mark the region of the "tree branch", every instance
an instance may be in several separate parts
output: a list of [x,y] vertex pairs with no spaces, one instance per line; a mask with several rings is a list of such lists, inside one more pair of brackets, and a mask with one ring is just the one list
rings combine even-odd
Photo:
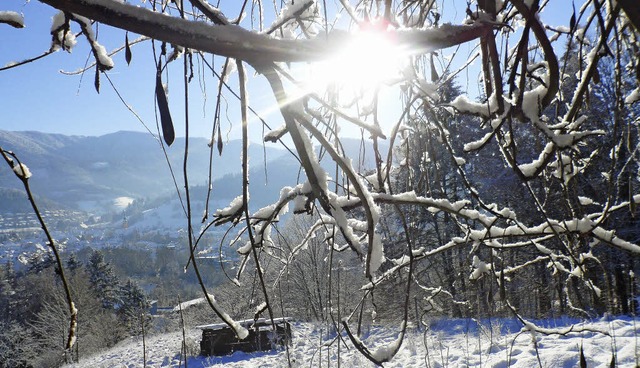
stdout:
[[[277,39],[264,34],[252,32],[235,25],[212,25],[208,23],[183,19],[152,11],[148,9],[111,0],[39,0],[60,10],[81,15],[101,23],[159,40],[189,48],[214,54],[244,60],[252,65],[281,61],[286,62],[309,62],[321,60],[331,55],[332,51],[346,44],[352,39],[348,32],[342,31],[332,31],[326,38],[324,35],[310,40],[299,40]],[[395,37],[398,47],[409,55],[416,55],[464,43],[490,33],[494,25],[484,22],[477,22],[471,25],[445,25],[432,29],[395,31]]]
[[31,175],[26,166],[20,162],[16,155],[12,152],[6,151],[0,147],[0,155],[1,155],[23,185],[29,201],[41,227],[47,239],[47,244],[53,253],[56,264],[56,273],[60,276],[65,294],[69,315],[69,325],[68,334],[65,346],[65,351],[70,352],[75,343],[77,335],[78,311],[75,306],[71,293],[71,290],[62,265],[62,261],[54,240],[48,228],[36,203],[29,185],[29,179]]

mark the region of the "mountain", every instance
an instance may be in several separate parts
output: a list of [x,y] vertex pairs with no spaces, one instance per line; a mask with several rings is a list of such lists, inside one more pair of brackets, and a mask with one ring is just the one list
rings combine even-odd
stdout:
[[[185,139],[177,138],[173,145],[166,149],[166,158],[158,140],[149,134],[136,132],[119,132],[98,137],[70,136],[37,132],[13,132],[0,130],[0,147],[15,152],[20,160],[29,167],[33,175],[29,182],[34,193],[66,207],[92,209],[110,204],[117,197],[152,197],[167,193],[175,189],[167,163],[168,159],[178,182],[178,187],[182,187],[182,167]],[[190,138],[188,164],[191,185],[205,185],[208,179],[210,150],[206,138]],[[241,170],[241,140],[224,142],[223,155],[219,156],[216,148],[214,152],[212,177],[216,179]],[[3,192],[15,198],[15,192],[9,189],[21,189],[21,184],[7,168],[0,166],[0,196],[0,212],[9,211],[8,201],[3,200]],[[285,151],[278,148],[253,144],[249,150],[249,157],[264,157],[266,161],[278,159]],[[263,160],[254,159],[255,165],[261,165]]]
[[[294,186],[307,180],[306,176],[297,159],[290,154],[284,155],[273,161],[266,162],[266,166],[262,165],[252,168],[249,173],[251,209],[255,210],[266,205],[274,203],[279,197],[280,190],[285,186]],[[351,158],[354,169],[359,170],[371,169],[375,167],[375,158],[371,145],[361,146],[360,140],[352,139],[342,139],[342,145],[347,157]],[[240,173],[232,173],[214,181],[213,186],[216,198],[234,198],[242,193],[242,177]],[[322,157],[321,164],[331,178],[335,175],[335,164],[324,151],[324,158],[318,148],[315,155]],[[389,146],[385,143],[381,145],[381,150],[385,150]]]
[[[158,140],[148,133],[122,131],[97,137],[71,136],[28,131],[16,132],[0,130],[0,147],[14,152],[33,174],[30,181],[33,192],[47,208],[60,208],[90,210],[113,210],[114,201],[119,200],[120,205],[137,198],[151,199],[173,195],[176,186],[173,182],[167,159],[170,163],[179,188],[183,188],[182,172],[185,138],[177,138],[171,147],[166,148],[166,156]],[[254,143],[249,145],[251,194],[252,206],[261,206],[277,200],[281,187],[295,185],[306,180],[296,158],[277,145]],[[241,160],[242,142],[238,140],[224,141],[222,157],[214,146],[212,173],[214,193],[213,199],[224,202],[241,194]],[[190,138],[189,144],[188,167],[190,186],[208,187],[210,149],[206,138]],[[18,204],[16,198],[24,198],[24,192],[21,184],[6,166],[0,165],[0,213],[14,212],[26,206]],[[341,145],[355,168],[361,167],[372,168],[375,161],[370,144],[364,146],[359,139],[343,139]],[[335,172],[335,166],[326,153],[318,149],[317,153],[330,176]],[[381,143],[382,149],[387,150],[386,142]]]

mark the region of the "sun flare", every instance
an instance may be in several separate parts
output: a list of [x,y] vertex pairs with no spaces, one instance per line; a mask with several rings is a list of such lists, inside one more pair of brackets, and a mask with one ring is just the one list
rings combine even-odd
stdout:
[[322,92],[330,90],[351,95],[372,90],[384,84],[389,84],[398,79],[403,69],[408,61],[406,56],[394,41],[393,31],[383,31],[375,30],[360,30],[353,34],[352,40],[327,59],[312,66],[310,71],[309,88],[316,92]]

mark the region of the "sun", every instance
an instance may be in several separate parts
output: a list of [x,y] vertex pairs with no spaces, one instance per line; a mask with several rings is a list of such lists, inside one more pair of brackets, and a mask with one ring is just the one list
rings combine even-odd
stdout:
[[331,91],[352,97],[376,89],[382,85],[391,84],[398,81],[408,62],[407,54],[394,41],[394,30],[380,29],[380,27],[366,27],[358,30],[352,34],[350,42],[346,43],[342,48],[337,50],[326,60],[311,65],[308,86],[312,91],[320,93]]

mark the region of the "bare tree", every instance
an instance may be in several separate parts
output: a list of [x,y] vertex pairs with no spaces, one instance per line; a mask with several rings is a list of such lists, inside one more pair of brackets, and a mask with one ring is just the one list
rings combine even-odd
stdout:
[[[139,42],[150,42],[157,70],[155,91],[159,114],[158,135],[163,137],[165,148],[173,142],[175,132],[162,77],[174,64],[185,90],[185,137],[189,138],[189,88],[192,72],[219,76],[211,145],[222,151],[220,111],[229,95],[239,100],[243,142],[243,183],[237,197],[228,207],[204,212],[202,231],[193,227],[187,167],[188,143],[185,148],[182,191],[191,257],[188,267],[194,267],[210,307],[243,338],[248,332],[229,317],[208,290],[194,253],[202,236],[211,226],[229,223],[239,230],[231,242],[242,256],[233,281],[241,285],[249,265],[262,291],[260,309],[273,317],[273,295],[260,265],[279,256],[272,236],[279,217],[291,207],[295,215],[317,215],[307,234],[318,232],[329,253],[346,252],[361,264],[363,277],[361,305],[389,281],[399,282],[404,291],[397,313],[401,332],[394,344],[372,350],[352,335],[351,323],[358,318],[357,308],[343,322],[343,329],[360,352],[376,364],[390,360],[398,350],[406,330],[413,289],[424,290],[426,299],[438,292],[465,306],[471,297],[486,299],[475,308],[502,308],[525,323],[523,309],[511,296],[522,273],[555,280],[553,290],[538,289],[576,313],[588,314],[593,300],[617,300],[608,288],[626,281],[625,274],[612,276],[610,267],[598,275],[593,271],[605,265],[598,257],[610,249],[636,260],[640,247],[616,232],[624,221],[636,227],[638,139],[638,13],[631,1],[586,0],[572,11],[568,26],[553,27],[545,23],[545,11],[557,1],[472,1],[466,8],[440,7],[433,1],[359,1],[356,6],[345,0],[334,6],[324,2],[297,0],[282,7],[260,1],[223,3],[225,11],[235,11],[238,17],[232,20],[204,0],[150,2],[139,6],[113,0],[40,0],[62,11],[54,20],[52,49],[72,49],[76,38],[72,24],[87,39],[95,57],[96,85],[115,65],[94,35],[95,22],[144,36]],[[251,213],[247,152],[250,114],[256,114],[249,102],[248,66],[265,78],[284,123],[263,136],[266,141],[293,143],[292,153],[300,162],[305,178],[284,188],[271,205]],[[450,285],[420,279],[427,264],[452,251],[467,258],[465,279],[483,287],[472,294],[453,291]],[[590,106],[599,86],[601,60],[612,60],[610,123],[605,128],[591,123]],[[375,171],[364,173],[343,150],[344,126],[356,127],[374,148]],[[441,87],[472,70],[475,59],[481,64],[478,79],[482,92],[464,91],[450,101],[440,100]],[[490,184],[482,170],[507,169],[528,204],[524,209],[499,190],[501,182]],[[416,207],[441,216],[432,224],[446,224],[448,231],[436,231],[437,241],[422,242],[413,217]],[[430,191],[414,192],[412,180],[432,180],[421,172],[435,159],[448,161],[449,168]],[[427,150],[421,157],[409,154],[425,141],[414,136],[428,136],[439,146],[437,157]],[[402,59],[393,73],[374,83],[370,81],[392,68],[385,54]],[[557,56],[558,42],[567,43],[578,59]],[[5,23],[20,27],[23,18],[12,14],[2,16]],[[237,71],[237,89],[225,82],[233,66]],[[440,184],[455,179],[455,190],[437,190]],[[125,35],[125,45],[120,50],[131,61],[131,44]],[[467,16],[456,24],[449,23],[454,11]],[[472,126],[465,132],[464,125],[452,130],[451,119]],[[320,74],[325,83],[314,84],[308,75]],[[596,193],[581,181],[600,182]],[[387,152],[380,150],[380,140],[390,140]],[[328,171],[320,162],[332,161],[334,167]],[[461,54],[464,44],[469,42],[469,55]],[[412,186],[397,185],[401,176]],[[346,75],[341,70],[357,59]],[[394,241],[393,253],[384,247]],[[319,72],[329,64],[330,73]]]
[[[89,282],[87,273],[83,269],[79,269],[69,276],[69,283],[78,309],[82,311],[78,319],[78,342],[72,352],[73,361],[78,361],[87,356],[106,347],[111,347],[125,335],[125,329],[118,324],[118,320],[112,311],[104,308],[98,294]],[[42,285],[42,307],[29,324],[37,340],[39,349],[39,361],[33,365],[48,366],[54,366],[61,365],[66,341],[68,313],[65,298],[60,286],[55,284],[57,280],[53,277],[48,277],[49,284]]]

